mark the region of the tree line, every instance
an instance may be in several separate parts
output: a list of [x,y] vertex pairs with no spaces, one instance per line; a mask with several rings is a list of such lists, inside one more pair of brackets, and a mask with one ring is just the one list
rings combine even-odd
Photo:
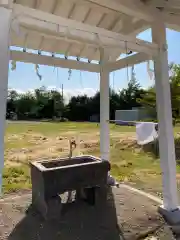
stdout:
[[[40,88],[35,90],[34,93],[30,92],[22,94],[18,94],[15,90],[11,90],[8,92],[7,103],[7,111],[6,116],[9,120],[15,117],[20,120],[31,119],[35,120],[56,118],[61,119],[67,119],[71,121],[89,121],[92,115],[96,115],[98,116],[100,112],[100,92],[97,92],[93,97],[89,97],[86,95],[76,96],[72,96],[69,102],[65,105],[63,97],[61,93],[55,90],[48,91],[44,86]],[[133,73],[132,78],[129,82],[127,87],[116,93],[113,89],[109,89],[110,93],[109,102],[110,100],[110,119],[115,119],[115,111],[119,109],[125,110],[129,110],[135,107],[145,107],[148,111],[153,112],[153,115],[156,116],[156,99],[155,86],[149,87],[151,88],[145,90],[139,85],[134,74]],[[180,65],[172,64],[170,66],[170,82],[171,92],[172,110],[172,114],[174,118],[178,118],[180,115]]]

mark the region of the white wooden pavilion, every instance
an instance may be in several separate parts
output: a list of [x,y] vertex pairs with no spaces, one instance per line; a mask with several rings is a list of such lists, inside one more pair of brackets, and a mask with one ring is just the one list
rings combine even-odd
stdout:
[[[4,161],[4,148],[3,144],[4,140],[5,118],[6,101],[8,81],[8,74],[9,60],[67,68],[100,73],[100,104],[101,108],[100,113],[100,142],[101,158],[104,160],[109,160],[109,151],[110,147],[109,134],[109,78],[110,72],[130,66],[150,59],[154,60],[154,64],[156,83],[157,103],[157,107],[160,131],[159,135],[163,188],[163,207],[164,213],[174,213],[179,215],[176,179],[176,168],[174,142],[172,122],[170,93],[168,69],[166,34],[166,27],[180,31],[180,0],[0,0],[0,102],[1,106],[0,125],[0,173],[1,177]],[[137,39],[136,35],[148,28],[152,28],[152,43]],[[119,59],[120,54],[128,52],[126,50],[136,53],[126,58]],[[41,51],[51,52],[52,56],[42,55]],[[10,46],[16,46],[23,50],[10,50]],[[69,56],[77,57],[77,60],[68,59]],[[64,55],[64,58],[57,57],[56,53]],[[34,52],[26,51],[26,49],[32,49],[38,52]],[[98,61],[98,64],[92,63],[92,59]],[[81,61],[81,59],[87,59],[87,62]]]

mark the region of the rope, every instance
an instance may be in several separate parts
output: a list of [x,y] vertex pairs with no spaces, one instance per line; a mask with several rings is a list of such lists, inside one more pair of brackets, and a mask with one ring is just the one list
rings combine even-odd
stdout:
[[113,90],[114,90],[115,78],[115,71],[113,71]]
[[68,80],[70,80],[72,75],[72,70],[70,68],[68,71]]
[[[56,77],[58,81],[57,86],[59,83],[59,70],[57,66],[57,68]],[[61,82],[60,81],[60,83],[61,83]]]
[[82,79],[82,73],[80,69],[80,82],[81,88],[83,88],[84,90]]

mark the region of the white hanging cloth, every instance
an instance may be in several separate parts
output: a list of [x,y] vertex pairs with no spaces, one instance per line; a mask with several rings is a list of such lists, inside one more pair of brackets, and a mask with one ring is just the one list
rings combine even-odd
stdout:
[[158,136],[158,134],[155,128],[157,124],[158,123],[148,122],[144,122],[140,123],[137,123],[136,126],[136,131],[137,143],[140,145],[144,145],[154,141]]

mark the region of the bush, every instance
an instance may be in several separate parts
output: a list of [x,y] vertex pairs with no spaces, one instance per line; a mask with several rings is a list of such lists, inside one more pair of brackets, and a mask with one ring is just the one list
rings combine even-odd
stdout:
[[[146,152],[152,153],[154,157],[158,158],[159,156],[159,141],[160,140],[156,139],[154,141],[143,146],[143,150]],[[180,137],[175,137],[174,141],[175,147],[176,160],[180,160]]]
[[157,119],[154,119],[149,118],[145,119],[139,121],[141,122],[152,122],[157,123],[158,122]]
[[[144,119],[139,121],[142,122],[151,122],[158,123],[158,120],[157,119],[153,119],[149,118],[151,119]],[[174,126],[179,123],[180,123],[180,119],[177,119],[173,118],[172,121],[173,126]]]
[[60,117],[60,122],[66,122],[70,121],[66,118],[62,117],[61,119]]

